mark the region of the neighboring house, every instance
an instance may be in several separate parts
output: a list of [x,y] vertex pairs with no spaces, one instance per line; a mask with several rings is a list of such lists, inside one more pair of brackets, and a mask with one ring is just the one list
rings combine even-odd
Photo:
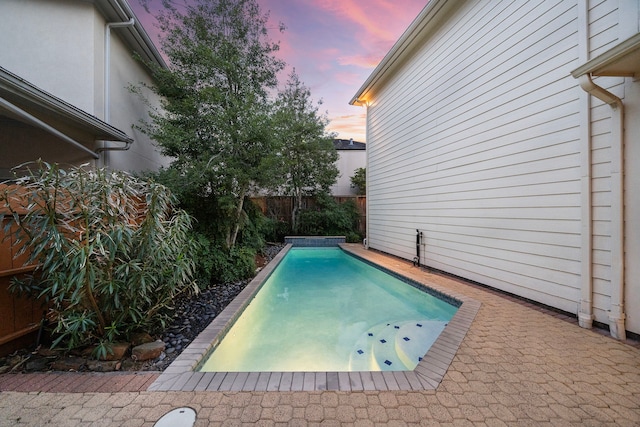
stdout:
[[[129,90],[129,86],[152,82],[150,71],[134,55],[164,67],[165,62],[136,18],[126,0],[3,0],[0,4],[0,118],[0,179],[10,177],[10,168],[40,158],[46,161],[77,165],[89,162],[94,166],[133,171],[153,170],[167,163],[148,137],[133,127],[148,116],[148,107],[140,97]],[[159,105],[159,100],[149,90],[145,94],[153,105]]]
[[627,331],[640,334],[640,143],[640,47],[639,2],[622,0],[571,0],[557,1],[431,0],[350,101],[352,105],[367,105],[367,244],[373,248],[407,259],[415,258],[417,232],[422,232],[420,263],[578,315],[582,327],[591,327],[593,321],[608,325],[612,335],[624,340]]
[[[148,116],[148,104],[128,89],[130,85],[153,82],[150,72],[134,55],[163,67],[167,67],[163,59],[134,15],[126,0],[0,0],[0,182],[12,177],[11,168],[42,158],[45,162],[79,166],[88,162],[91,166],[134,171],[154,170],[167,162],[148,137],[133,127]],[[17,258],[10,238],[4,239],[4,224],[0,224],[0,355],[6,354],[28,342],[37,330],[42,317],[42,308],[39,303],[8,292],[10,277],[32,271],[34,266],[23,266],[26,256]],[[159,99],[149,91],[144,91],[150,105],[159,106]]]
[[338,153],[338,159],[336,163],[339,173],[337,181],[330,189],[331,194],[335,196],[352,196],[357,194],[357,189],[351,187],[351,177],[354,176],[356,169],[366,167],[366,143],[357,142],[352,139],[347,140],[343,139],[334,139],[334,146]]

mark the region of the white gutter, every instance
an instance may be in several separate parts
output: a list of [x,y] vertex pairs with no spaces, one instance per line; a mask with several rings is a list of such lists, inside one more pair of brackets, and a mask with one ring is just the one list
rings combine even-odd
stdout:
[[611,192],[612,196],[611,235],[612,246],[611,251],[611,287],[611,308],[609,314],[610,332],[613,337],[622,340],[626,340],[624,304],[624,293],[625,289],[624,272],[625,263],[624,258],[624,178],[623,169],[624,161],[623,157],[624,137],[624,105],[621,99],[605,89],[593,83],[590,73],[579,75],[578,80],[582,89],[606,103],[612,108],[612,128],[611,133],[612,137],[611,150]]
[[91,156],[93,159],[99,159],[99,155],[63,133],[37,118],[31,114],[4,99],[0,97],[0,105],[34,125],[42,129],[68,143]]

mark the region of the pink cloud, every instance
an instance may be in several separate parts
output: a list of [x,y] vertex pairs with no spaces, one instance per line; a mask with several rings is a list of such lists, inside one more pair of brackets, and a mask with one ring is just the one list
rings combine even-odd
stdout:
[[332,132],[336,132],[340,138],[346,139],[353,138],[358,141],[362,142],[366,142],[365,121],[366,123],[366,113],[363,113],[347,115],[343,115],[332,117],[329,125],[328,130]]
[[[312,90],[312,99],[325,101],[321,110],[327,109],[331,122],[329,129],[338,133],[341,138],[353,138],[360,141],[365,141],[365,110],[347,105],[348,101],[382,58],[426,4],[428,0],[257,0],[263,13],[270,12],[268,25],[270,41],[279,42],[280,49],[276,56],[288,63],[287,69],[280,77],[282,84],[293,67],[306,86]],[[161,0],[151,0],[151,15],[142,9],[138,0],[130,0],[131,5],[154,41],[159,39],[154,17],[160,7]],[[279,22],[287,26],[283,34],[278,31]],[[179,0],[188,3],[193,0]]]
[[362,75],[358,73],[342,71],[340,71],[333,74],[336,82],[341,83],[347,85],[355,85],[360,84],[362,79]]
[[426,1],[410,0],[399,0],[392,2],[384,0],[321,0],[314,3],[319,9],[331,14],[336,19],[345,22],[345,32],[349,32],[358,42],[358,55],[343,56],[343,63],[368,68],[374,68],[406,28],[411,21],[427,3]]
[[375,68],[379,62],[381,58],[377,55],[373,54],[365,55],[357,54],[350,56],[342,56],[338,57],[338,63],[341,65],[354,65],[363,68]]

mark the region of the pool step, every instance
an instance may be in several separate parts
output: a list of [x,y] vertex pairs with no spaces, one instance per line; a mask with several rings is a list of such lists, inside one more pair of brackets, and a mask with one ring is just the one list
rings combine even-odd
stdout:
[[376,337],[373,341],[371,349],[372,355],[374,362],[372,369],[381,371],[394,370],[406,370],[410,369],[401,359],[398,354],[396,347],[396,336],[403,323],[394,322],[386,325]]
[[417,319],[409,321],[393,322],[376,325],[364,333],[356,343],[350,355],[350,370],[355,371],[362,371],[377,370],[384,371],[413,370],[443,329],[447,322]]
[[424,320],[415,322],[408,322],[400,327],[395,337],[396,351],[400,360],[407,366],[410,366],[412,370],[422,358],[444,329],[447,323],[442,321]]
[[349,368],[352,371],[363,371],[380,370],[374,356],[372,349],[373,344],[380,334],[382,330],[386,328],[387,324],[380,324],[371,328],[363,334],[361,336],[356,343],[353,348],[350,355]]

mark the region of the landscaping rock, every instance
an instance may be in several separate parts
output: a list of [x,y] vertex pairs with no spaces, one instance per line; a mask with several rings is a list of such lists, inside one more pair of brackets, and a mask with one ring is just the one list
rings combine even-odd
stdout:
[[25,367],[26,371],[42,371],[47,369],[49,365],[55,358],[34,357],[26,362]]
[[64,353],[64,351],[59,349],[53,349],[46,347],[42,347],[37,350],[37,354],[40,356],[45,357],[61,357]]
[[154,339],[151,335],[146,332],[140,332],[132,334],[131,339],[131,345],[135,347],[136,346],[143,344],[149,343],[154,341]]
[[55,360],[51,363],[51,369],[59,371],[80,371],[85,366],[87,361],[83,358],[73,357],[69,357],[67,358],[62,358]]
[[120,369],[121,363],[119,360],[107,361],[93,360],[89,360],[86,365],[88,370],[96,372],[109,372],[116,371]]
[[101,360],[110,361],[117,361],[123,359],[130,347],[130,343],[114,343],[111,349],[112,352],[107,351],[106,356]]
[[[111,361],[123,359],[129,349],[131,345],[128,343],[114,343],[111,348],[111,352],[107,351],[107,355],[99,360]],[[94,357],[94,352],[97,346],[92,346],[84,349],[80,354],[83,358],[90,359]]]
[[161,355],[165,348],[165,343],[159,340],[149,343],[142,344],[133,348],[132,351],[132,359],[138,361],[142,361],[154,359]]

